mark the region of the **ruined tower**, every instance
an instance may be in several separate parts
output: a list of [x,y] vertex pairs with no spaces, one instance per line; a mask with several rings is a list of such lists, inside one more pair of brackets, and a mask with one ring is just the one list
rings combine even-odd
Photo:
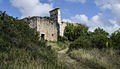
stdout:
[[61,17],[60,8],[57,8],[50,11],[50,18],[55,22],[59,24],[61,23]]
[[52,21],[56,23],[58,31],[58,33],[60,36],[64,36],[61,34],[61,29],[60,31],[61,27],[61,15],[60,8],[56,8],[50,11],[50,17]]

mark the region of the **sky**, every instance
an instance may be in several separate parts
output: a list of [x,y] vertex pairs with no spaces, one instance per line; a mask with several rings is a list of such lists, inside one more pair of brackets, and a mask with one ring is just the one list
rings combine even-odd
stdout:
[[15,17],[18,17],[19,19],[30,16],[49,16],[49,11],[55,8],[60,8],[61,10],[62,21],[67,22],[76,23],[80,23],[85,25],[88,26],[90,31],[95,31],[93,30],[99,27],[103,29],[111,34],[112,33],[120,28],[120,0],[0,0],[0,10],[2,11],[6,11],[8,15]]

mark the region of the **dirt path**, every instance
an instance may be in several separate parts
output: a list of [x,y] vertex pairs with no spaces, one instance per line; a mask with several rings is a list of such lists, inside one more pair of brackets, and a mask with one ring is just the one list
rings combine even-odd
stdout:
[[79,62],[78,62],[74,59],[73,59],[67,54],[66,53],[68,50],[68,48],[65,49],[60,51],[58,51],[58,57],[59,61],[65,63],[69,68],[70,69],[90,69],[88,68],[84,65]]
[[65,49],[60,51],[58,51],[58,58],[70,63],[75,63],[76,61],[70,58],[68,54],[65,53],[68,51],[68,48]]
[[69,48],[67,48],[65,49],[57,52],[60,54],[61,53],[63,53],[63,54],[67,52]]

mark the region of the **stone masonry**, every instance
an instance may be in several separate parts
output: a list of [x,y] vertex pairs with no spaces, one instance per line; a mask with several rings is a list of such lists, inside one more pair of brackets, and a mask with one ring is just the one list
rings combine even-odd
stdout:
[[63,36],[64,36],[64,30],[67,24],[65,22],[61,22],[60,8],[57,8],[50,11],[50,17],[40,17],[36,16],[24,18],[24,20],[30,22],[29,26],[32,28],[33,28],[37,31],[38,31],[40,35],[39,34],[41,41],[43,39],[44,40],[53,41],[57,41],[58,37],[57,39],[58,35]]

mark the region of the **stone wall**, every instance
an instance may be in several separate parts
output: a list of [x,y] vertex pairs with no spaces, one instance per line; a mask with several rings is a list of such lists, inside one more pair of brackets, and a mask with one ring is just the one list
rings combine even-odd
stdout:
[[28,18],[24,18],[24,20],[29,22],[30,24],[28,25],[32,28],[33,28],[37,30],[37,17],[26,17]]
[[42,38],[49,41],[57,41],[57,30],[58,32],[57,27],[56,23],[55,23],[49,19],[48,18],[36,17],[32,17],[30,18],[25,19],[27,20],[31,23],[29,24],[31,28],[35,28],[36,30],[37,31],[38,31],[40,35],[39,34],[41,40]]
[[37,18],[37,31],[39,31],[41,36],[41,34],[45,34],[45,39],[49,41],[57,41],[57,30],[58,32],[57,28],[56,23],[53,22],[45,18],[40,19],[42,18]]
[[67,23],[65,22],[61,22],[60,27],[59,31],[60,29],[60,36],[64,36],[64,32],[65,28],[67,25]]
[[[32,28],[33,28],[40,33],[39,37],[40,35],[40,39],[44,39],[50,41],[57,41],[57,37],[58,35],[63,36],[64,36],[64,32],[65,28],[66,27],[68,22],[61,22],[60,8],[57,8],[50,11],[50,17],[40,17],[36,16],[25,18],[23,19],[30,22],[29,26]],[[76,26],[79,24],[74,24],[72,25]]]

